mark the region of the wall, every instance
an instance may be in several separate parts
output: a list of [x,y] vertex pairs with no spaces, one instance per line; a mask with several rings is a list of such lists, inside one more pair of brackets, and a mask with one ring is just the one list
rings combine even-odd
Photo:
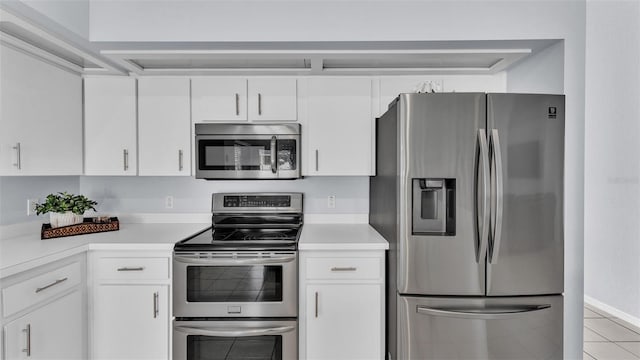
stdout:
[[[123,213],[211,213],[211,194],[215,192],[259,192],[263,191],[304,192],[304,213],[321,214],[368,214],[369,177],[309,177],[298,180],[264,181],[209,181],[187,177],[92,177],[82,176],[80,180],[80,192],[99,202],[98,211],[116,215]],[[330,194],[336,196],[336,207],[332,209],[327,208],[327,198]],[[166,209],[165,204],[165,196],[172,196],[174,200],[173,209]]]
[[48,218],[32,216],[27,216],[27,199],[38,199],[43,202],[47,194],[65,191],[71,193],[78,193],[80,184],[78,176],[63,176],[35,177],[23,176],[21,177],[0,177],[0,225],[7,225],[33,221],[37,221],[41,222],[48,221]]
[[123,1],[93,1],[90,8],[91,23],[90,36],[93,41],[376,41],[395,40],[418,41],[443,40],[564,39],[563,91],[567,96],[566,160],[565,227],[565,358],[582,358],[582,343],[584,178],[584,99],[585,0],[551,1],[367,1],[217,1],[205,2],[188,0],[155,2],[135,0]]
[[590,299],[610,307],[612,312],[619,311],[615,315],[640,325],[640,221],[640,164],[638,160],[640,152],[640,65],[640,1],[587,1],[586,89],[585,174],[585,295]]

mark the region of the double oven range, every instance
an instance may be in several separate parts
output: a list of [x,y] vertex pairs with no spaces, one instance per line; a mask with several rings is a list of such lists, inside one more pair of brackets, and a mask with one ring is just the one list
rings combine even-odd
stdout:
[[175,319],[173,329],[173,358],[190,360],[221,359],[297,359],[297,244],[303,221],[301,193],[217,193],[212,195],[212,227],[175,244],[173,262],[173,305]]

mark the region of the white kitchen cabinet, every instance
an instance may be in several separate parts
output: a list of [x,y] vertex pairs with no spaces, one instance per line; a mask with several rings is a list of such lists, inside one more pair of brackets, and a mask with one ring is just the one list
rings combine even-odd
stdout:
[[85,135],[85,175],[136,175],[137,169],[136,92],[136,79],[127,77],[97,77],[84,79],[85,100],[85,121],[84,125]]
[[83,309],[82,303],[83,297],[80,289],[76,290],[9,323],[4,326],[5,340],[5,359],[85,359],[84,351],[85,331],[81,309]]
[[303,143],[305,160],[303,164],[303,175],[310,176],[368,176],[374,174],[373,135],[374,120],[372,116],[372,80],[368,78],[311,78],[307,80],[306,99],[306,119],[303,123],[303,133],[306,139]]
[[76,75],[7,46],[3,44],[0,48],[0,142],[0,176],[15,175],[82,175],[82,79]]
[[218,121],[247,121],[247,80],[243,78],[203,77],[201,78],[191,78],[192,116],[193,122]]
[[384,359],[384,251],[301,251],[300,272],[300,314],[299,359]]
[[131,251],[123,252],[96,251],[91,254],[90,260],[92,277],[91,308],[92,329],[91,336],[91,353],[93,359],[169,359],[171,351],[171,334],[170,271],[170,252],[154,251]]
[[94,301],[94,338],[93,354],[95,359],[168,359],[169,349],[169,331],[170,325],[168,301],[168,285],[143,285],[139,284],[121,285],[102,284],[96,287]]
[[167,175],[189,176],[191,172],[191,133],[190,110],[190,84],[188,78],[140,78],[138,82],[138,132],[139,160],[138,175],[160,176]]
[[293,121],[297,121],[297,80],[294,78],[250,78],[248,81],[248,118],[252,121],[268,121],[272,122]]
[[200,77],[196,77],[191,79],[192,113],[192,122],[221,121],[268,121],[272,122],[297,121],[297,80],[293,78],[248,78]]
[[4,336],[2,359],[86,359],[87,340],[86,333],[86,323],[85,270],[85,255],[81,254],[51,263],[4,278],[1,282],[2,312],[1,317]]

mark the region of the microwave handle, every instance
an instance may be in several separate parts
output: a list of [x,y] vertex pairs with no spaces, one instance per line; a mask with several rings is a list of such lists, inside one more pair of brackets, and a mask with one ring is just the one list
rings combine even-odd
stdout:
[[277,173],[276,160],[276,140],[277,140],[276,136],[272,136],[271,138],[270,147],[271,157],[270,155],[271,163],[271,170],[273,174]]

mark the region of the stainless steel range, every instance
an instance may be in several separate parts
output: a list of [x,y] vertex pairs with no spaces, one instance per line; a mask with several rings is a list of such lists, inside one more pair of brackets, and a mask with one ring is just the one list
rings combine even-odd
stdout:
[[212,195],[212,227],[177,243],[174,249],[173,273],[174,343],[174,359],[200,360],[213,358],[222,359],[254,358],[259,359],[295,359],[297,355],[297,244],[303,221],[301,193],[218,193]]

